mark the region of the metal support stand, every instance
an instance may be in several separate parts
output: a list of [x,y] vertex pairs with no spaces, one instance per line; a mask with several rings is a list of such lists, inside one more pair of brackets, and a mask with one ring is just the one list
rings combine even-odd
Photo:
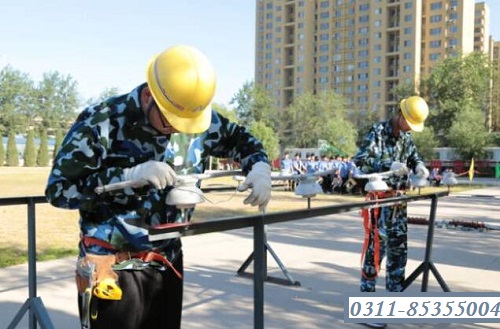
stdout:
[[431,200],[431,206],[428,230],[427,237],[425,255],[424,260],[417,268],[403,283],[403,290],[405,290],[419,275],[423,273],[423,277],[422,281],[421,292],[427,292],[429,276],[429,270],[432,272],[444,292],[449,292],[451,291],[444,280],[431,260],[431,256],[433,241],[434,233],[435,221],[437,206],[437,197],[438,196],[434,195]]
[[25,302],[12,321],[6,329],[14,329],[27,311],[29,314],[29,329],[37,329],[37,321],[42,329],[55,329],[40,297],[37,297],[36,280],[36,240],[35,217],[35,205],[34,201],[31,197],[28,201],[28,273],[29,297]]
[[[295,281],[283,263],[267,241],[267,227],[268,226],[264,225],[263,238],[264,249],[263,270],[265,281],[278,284],[299,286],[301,285],[299,281]],[[267,250],[269,252],[280,268],[286,279],[268,276],[267,273]],[[254,259],[254,252],[252,252],[237,271],[237,275],[248,277],[252,277],[253,273],[246,273],[245,271]]]

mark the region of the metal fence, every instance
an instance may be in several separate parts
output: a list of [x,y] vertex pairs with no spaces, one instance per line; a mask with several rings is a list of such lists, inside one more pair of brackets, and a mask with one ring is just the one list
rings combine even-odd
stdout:
[[[425,255],[423,261],[404,283],[405,290],[419,276],[423,274],[421,292],[427,291],[429,274],[433,274],[444,291],[450,291],[448,287],[431,260],[435,221],[438,199],[448,195],[447,191],[411,196],[405,196],[361,202],[345,203],[338,205],[305,209],[301,210],[219,219],[202,222],[164,225],[150,228],[150,240],[158,240],[176,237],[181,237],[253,227],[253,251],[252,256],[254,263],[253,279],[254,319],[254,329],[264,329],[264,283],[267,279],[266,248],[267,244],[265,226],[295,220],[300,220],[382,206],[386,206],[423,200],[431,200]],[[36,277],[36,242],[35,238],[36,226],[36,217],[35,204],[47,202],[44,196],[27,197],[0,198],[0,206],[17,205],[27,205],[28,234],[29,296],[8,327],[8,329],[14,329],[27,311],[29,315],[29,329],[35,329],[38,321],[42,329],[53,329],[54,327],[40,297],[37,296]]]

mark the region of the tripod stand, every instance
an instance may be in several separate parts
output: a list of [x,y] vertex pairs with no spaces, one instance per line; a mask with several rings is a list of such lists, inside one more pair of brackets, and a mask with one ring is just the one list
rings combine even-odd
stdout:
[[36,281],[36,247],[35,208],[35,203],[33,198],[29,198],[28,201],[28,275],[29,297],[23,305],[7,328],[8,329],[14,329],[27,311],[29,314],[29,328],[33,329],[37,328],[37,321],[42,329],[54,329],[54,327],[41,299],[41,298],[37,296]]
[[[286,279],[268,276],[267,273],[267,252],[265,254],[264,262],[264,266],[265,280],[274,283],[278,284],[289,285],[300,286],[300,281],[295,281],[283,263],[267,241],[267,227],[265,224],[264,229],[264,240],[265,250],[269,252],[280,268]],[[248,277],[253,277],[253,274],[245,272],[245,271],[254,259],[254,253],[252,252],[237,271],[237,275]]]
[[428,287],[429,271],[433,273],[436,279],[444,292],[449,292],[451,291],[444,280],[431,260],[431,254],[433,242],[435,221],[437,206],[437,197],[433,196],[431,203],[431,208],[426,244],[426,248],[425,253],[424,260],[416,269],[403,283],[403,291],[421,274],[423,274],[421,292],[426,292]]

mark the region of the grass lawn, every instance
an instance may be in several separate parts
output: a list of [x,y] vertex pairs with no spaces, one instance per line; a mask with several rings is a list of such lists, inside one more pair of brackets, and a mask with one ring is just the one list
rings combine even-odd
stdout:
[[[37,260],[46,260],[71,255],[76,255],[79,235],[77,211],[59,209],[47,204],[36,204],[36,236]],[[0,268],[26,262],[27,258],[27,207],[22,205],[0,207]],[[43,196],[50,168],[0,167],[0,198],[24,196]],[[249,193],[240,193],[233,190],[205,193],[207,201],[198,205],[192,220],[200,220],[212,218],[234,217],[234,216],[257,213],[256,208],[245,205],[241,202]],[[273,188],[273,197],[268,207],[268,212],[285,211],[303,209],[307,207],[307,200],[294,195],[293,192],[286,192],[281,186]],[[363,196],[319,195],[310,201],[312,207],[325,206],[343,202],[363,201]],[[220,185],[236,187],[237,183],[229,177],[224,177],[204,181],[202,186],[206,187]],[[422,193],[430,193],[447,189],[446,187],[436,188],[431,187],[422,189]],[[451,188],[452,192],[479,187],[459,185]]]

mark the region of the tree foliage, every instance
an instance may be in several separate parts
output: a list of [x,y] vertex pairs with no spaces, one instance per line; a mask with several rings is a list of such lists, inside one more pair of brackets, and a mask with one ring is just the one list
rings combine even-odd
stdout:
[[481,124],[485,125],[485,119],[489,106],[491,67],[488,59],[482,53],[472,53],[461,58],[460,56],[447,58],[441,63],[434,68],[429,77],[422,79],[421,84],[421,94],[427,101],[431,110],[427,121],[428,125],[432,126],[442,146],[447,146],[451,141],[446,134],[450,129],[457,119],[458,113],[470,103],[475,103],[483,114],[483,118],[479,120]]
[[352,123],[346,119],[346,111],[343,101],[341,97],[332,92],[322,92],[316,95],[309,92],[296,98],[292,104],[284,111],[280,117],[280,136],[283,143],[286,147],[316,147],[320,139],[326,140],[329,144],[333,145],[347,153],[351,153],[356,147],[356,131]]
[[212,109],[219,113],[228,119],[232,122],[238,122],[236,112],[230,109],[226,106],[223,104],[212,103]]
[[6,162],[7,166],[19,166],[19,157],[18,150],[16,142],[16,136],[14,130],[10,130],[8,134],[7,152],[6,157]]
[[239,123],[246,126],[250,126],[254,121],[259,121],[271,127],[276,126],[278,118],[277,113],[273,105],[273,100],[267,91],[260,86],[256,85],[252,82],[246,82],[231,100],[230,104],[234,106],[234,110]]
[[3,166],[4,166],[5,160],[5,150],[3,142],[3,133],[2,135],[0,130],[0,167]]
[[18,131],[25,131],[26,124],[33,116],[33,82],[28,75],[18,70],[16,70],[10,66],[5,66],[0,72],[0,130],[10,130],[15,129]]
[[52,72],[44,73],[42,81],[39,84],[36,92],[37,96],[37,110],[39,116],[43,119],[43,123],[45,127],[67,127],[73,121],[76,116],[76,111],[79,106],[77,87],[77,82],[69,75],[63,75],[56,71]]
[[24,159],[24,166],[27,167],[34,167],[36,163],[36,154],[35,137],[35,133],[33,129],[29,129],[27,134],[23,157]]
[[268,156],[270,160],[278,158],[280,154],[279,141],[278,137],[272,128],[268,127],[264,122],[258,121],[254,121],[250,126],[250,132],[257,138],[261,141]]
[[49,156],[48,143],[48,139],[46,130],[42,130],[40,133],[40,145],[38,149],[37,158],[36,162],[38,167],[44,167],[49,165]]
[[449,131],[451,146],[457,148],[457,153],[465,160],[472,158],[483,158],[485,154],[484,147],[488,146],[491,137],[483,123],[483,114],[479,108],[472,102],[459,111],[459,119],[455,120]]
[[54,160],[56,156],[58,151],[62,144],[63,138],[63,134],[61,129],[59,127],[55,132],[55,142],[52,157]]
[[438,147],[438,143],[435,137],[434,131],[433,131],[432,127],[425,127],[422,132],[412,132],[412,136],[415,144],[419,153],[424,160],[430,160],[435,159],[434,148]]

